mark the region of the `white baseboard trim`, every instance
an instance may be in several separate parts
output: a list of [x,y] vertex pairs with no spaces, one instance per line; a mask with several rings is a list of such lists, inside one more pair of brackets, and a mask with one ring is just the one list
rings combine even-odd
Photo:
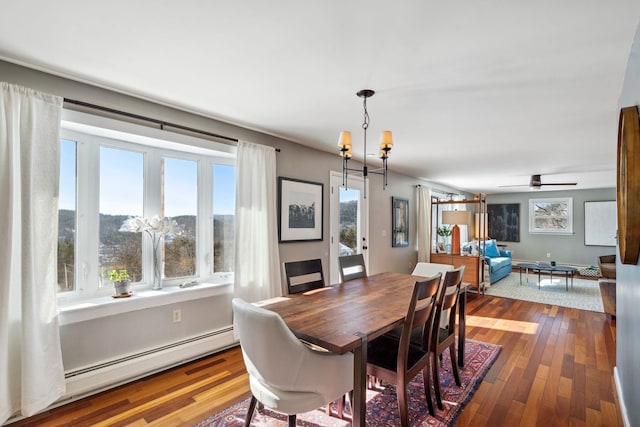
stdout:
[[616,387],[616,391],[618,395],[618,400],[620,407],[620,411],[622,415],[623,423],[625,427],[632,427],[628,417],[627,410],[625,404],[625,400],[622,391],[620,379],[618,370],[616,365],[614,368],[614,380]]
[[76,375],[70,376],[66,379],[66,395],[57,402],[62,404],[147,376],[204,356],[223,350],[236,344],[232,328],[213,335],[208,335],[200,339],[192,340],[180,345],[170,347],[157,351],[145,352],[142,356],[128,358],[121,362],[107,365],[98,369],[88,370]]

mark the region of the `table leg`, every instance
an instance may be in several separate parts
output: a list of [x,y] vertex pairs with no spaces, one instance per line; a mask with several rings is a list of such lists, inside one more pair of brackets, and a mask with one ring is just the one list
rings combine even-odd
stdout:
[[520,285],[522,285],[522,268],[519,268],[519,273]]
[[353,413],[352,426],[365,426],[366,422],[366,374],[367,352],[367,338],[365,334],[357,333],[356,334],[361,340],[361,345],[354,350],[354,367],[353,394],[354,398],[352,403],[353,405]]
[[573,270],[571,273],[571,289],[573,289],[574,280],[574,276],[575,272]]
[[568,293],[568,273],[570,272],[565,272],[565,284],[566,290]]
[[541,274],[541,270],[538,270],[538,287],[540,290]]
[[458,365],[463,368],[464,364],[465,347],[466,333],[466,294],[467,294],[465,286],[460,292],[459,299],[459,313],[458,311],[459,318],[458,322],[459,326],[458,337]]

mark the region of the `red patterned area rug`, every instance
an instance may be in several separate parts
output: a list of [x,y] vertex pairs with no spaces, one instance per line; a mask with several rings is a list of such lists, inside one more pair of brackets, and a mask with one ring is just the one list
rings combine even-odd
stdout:
[[[441,374],[444,410],[438,410],[433,391],[434,407],[437,413],[433,417],[429,415],[424,394],[422,375],[418,375],[409,385],[409,408],[410,426],[437,426],[441,427],[453,425],[488,371],[501,352],[501,346],[471,340],[467,340],[465,351],[465,367],[459,370],[462,386],[456,387],[451,368],[448,350],[444,352],[443,368]],[[367,394],[367,426],[389,426],[400,425],[395,386],[383,383],[383,389],[374,391],[369,390]],[[250,398],[246,398],[224,410],[207,418],[196,425],[196,427],[243,426]],[[349,426],[350,423],[337,418],[328,416],[322,409],[297,415],[297,425],[310,427]],[[265,409],[254,414],[252,426],[287,426],[287,416]]]

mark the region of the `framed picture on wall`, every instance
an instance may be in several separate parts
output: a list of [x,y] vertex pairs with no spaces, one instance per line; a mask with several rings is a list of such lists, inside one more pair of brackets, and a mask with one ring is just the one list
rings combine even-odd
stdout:
[[585,218],[584,229],[585,246],[616,246],[617,218],[616,201],[584,201],[584,216]]
[[490,238],[500,241],[509,242],[520,242],[520,203],[510,203],[508,204],[487,204],[488,220],[488,230]]
[[569,197],[561,198],[529,199],[529,233],[548,234],[562,234],[569,235],[573,234],[573,198]]
[[323,241],[323,184],[283,177],[279,177],[279,242],[308,241]]
[[408,204],[408,200],[394,197],[392,197],[392,247],[405,247],[409,245],[409,227]]

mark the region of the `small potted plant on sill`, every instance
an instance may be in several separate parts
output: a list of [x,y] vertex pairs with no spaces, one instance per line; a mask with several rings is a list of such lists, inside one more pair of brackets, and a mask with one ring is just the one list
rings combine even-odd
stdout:
[[114,269],[109,272],[108,277],[112,282],[114,286],[116,295],[130,295],[130,285],[131,283],[129,275],[126,269],[116,270]]

